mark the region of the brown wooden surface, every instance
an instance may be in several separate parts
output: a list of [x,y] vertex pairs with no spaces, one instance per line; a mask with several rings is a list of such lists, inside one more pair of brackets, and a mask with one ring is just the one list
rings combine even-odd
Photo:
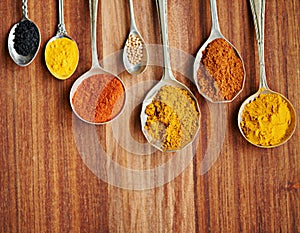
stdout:
[[[0,47],[1,51],[0,66],[0,104],[0,232],[195,232],[300,232],[300,138],[298,126],[294,135],[288,143],[278,148],[265,150],[254,147],[244,140],[238,130],[236,120],[238,108],[244,99],[257,90],[259,76],[258,61],[253,21],[248,1],[218,1],[219,16],[222,33],[239,49],[245,63],[247,77],[244,90],[234,102],[224,106],[226,119],[218,119],[227,123],[225,139],[220,155],[208,172],[201,173],[202,160],[211,140],[220,140],[209,136],[218,127],[209,127],[210,120],[217,111],[209,111],[211,106],[197,93],[201,111],[201,131],[198,138],[195,155],[185,170],[169,183],[154,188],[140,191],[120,188],[102,181],[84,163],[74,136],[74,123],[68,97],[72,82],[91,67],[89,12],[88,1],[65,0],[65,21],[68,33],[77,41],[80,52],[80,62],[74,75],[66,81],[59,81],[52,77],[46,68],[43,55],[46,42],[56,33],[58,1],[28,0],[29,16],[40,27],[42,39],[41,48],[35,60],[29,67],[21,68],[14,64],[8,53],[7,38],[10,27],[21,18],[21,1],[2,0],[0,4],[1,25],[0,30]],[[296,111],[300,113],[300,28],[300,0],[280,1],[270,0],[266,5],[265,55],[267,76],[270,87],[288,97],[295,106]],[[211,24],[208,0],[168,0],[168,13],[170,46],[194,56],[209,34]],[[98,48],[100,60],[122,49],[129,29],[129,10],[127,0],[103,0],[99,2],[98,21]],[[121,149],[113,139],[111,123],[105,127],[97,127],[97,136],[112,160],[128,168],[154,168],[172,158],[172,154],[155,153],[147,156],[138,156]],[[138,28],[148,44],[160,44],[159,29],[155,0],[134,0]],[[124,71],[120,75],[128,88],[144,80],[159,80],[162,73],[161,67],[151,65],[143,75],[133,78]],[[147,143],[139,130],[139,106],[132,114],[129,122],[132,136],[140,143]],[[188,84],[196,94],[196,88],[176,71],[178,78]],[[87,138],[85,143],[92,149],[97,144]],[[80,125],[83,131],[90,126]],[[185,68],[188,73],[191,68],[189,64]]]

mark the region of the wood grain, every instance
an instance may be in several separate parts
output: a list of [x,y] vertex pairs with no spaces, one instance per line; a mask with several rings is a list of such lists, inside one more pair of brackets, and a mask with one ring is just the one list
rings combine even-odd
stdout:
[[[12,25],[21,19],[21,1],[0,1],[0,13],[2,20],[0,31],[0,105],[0,232],[216,232],[300,232],[300,200],[299,196],[300,172],[300,137],[298,128],[288,143],[280,147],[266,150],[253,147],[243,139],[238,130],[236,120],[239,107],[245,98],[257,90],[259,77],[257,47],[249,1],[217,1],[221,31],[238,48],[245,63],[247,77],[244,90],[233,103],[223,106],[210,105],[198,94],[195,87],[188,79],[192,70],[192,59],[209,34],[211,22],[209,0],[168,0],[168,22],[172,64],[177,78],[187,84],[197,96],[201,109],[201,130],[194,145],[181,154],[164,154],[152,151],[151,147],[147,147],[139,125],[140,102],[150,83],[159,80],[162,74],[161,66],[153,63],[142,76],[132,77],[123,70],[120,60],[121,54],[129,29],[129,9],[127,0],[110,1],[106,0],[99,1],[97,42],[100,61],[106,69],[121,70],[120,76],[134,96],[139,96],[136,107],[129,103],[127,108],[134,107],[130,116],[120,123],[120,128],[116,129],[114,124],[96,128],[84,124],[73,118],[68,98],[72,83],[91,66],[89,10],[88,1],[65,0],[65,21],[68,33],[77,41],[80,52],[80,62],[74,75],[66,81],[59,81],[52,77],[45,66],[43,54],[46,42],[55,34],[57,22],[57,1],[28,1],[29,17],[40,27],[42,39],[41,48],[34,62],[28,67],[17,67],[9,56],[7,46],[7,36]],[[300,67],[300,28],[300,2],[296,0],[286,1],[281,0],[266,2],[265,50],[267,79],[271,88],[287,96],[294,105],[297,113],[300,112]],[[160,45],[160,33],[155,1],[149,0],[134,0],[137,25],[146,42],[152,45]],[[146,175],[135,179],[133,172],[126,176],[122,173],[110,173],[115,163],[132,171],[154,169],[167,163],[177,156],[182,165],[186,160],[185,155],[191,158],[185,169],[172,180],[173,170],[168,168],[164,173],[155,172],[151,179]],[[152,178],[165,184],[142,190],[136,190],[138,184],[151,184]],[[121,147],[115,132],[128,146],[132,137],[135,141],[132,152]],[[155,50],[150,57],[160,65],[161,51]],[[102,160],[97,151],[101,145],[109,159]],[[137,153],[138,143],[145,147],[144,156]],[[83,156],[81,148],[87,149],[92,156]],[[180,68],[177,61],[188,58]],[[123,184],[118,187],[105,179]],[[89,132],[95,132],[97,137],[92,137]],[[215,156],[209,156],[209,148]],[[219,144],[222,150],[217,153]],[[87,164],[94,165],[92,170]]]

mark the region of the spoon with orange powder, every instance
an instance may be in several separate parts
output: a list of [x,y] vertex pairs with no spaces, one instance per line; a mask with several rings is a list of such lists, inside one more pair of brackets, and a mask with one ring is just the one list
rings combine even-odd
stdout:
[[98,0],[89,0],[90,11],[91,31],[92,68],[85,73],[74,82],[70,92],[70,103],[73,111],[78,118],[87,123],[97,125],[105,124],[115,119],[120,115],[124,108],[126,97],[125,86],[121,79],[117,76],[103,69],[99,64],[98,59],[96,37],[96,24],[97,18]]
[[223,35],[220,30],[218,19],[216,0],[210,0],[212,23],[210,36],[202,46],[198,52],[194,63],[193,74],[194,81],[200,94],[209,101],[215,103],[225,103],[232,102],[241,92],[244,86],[245,78],[245,70],[243,61],[238,51]]

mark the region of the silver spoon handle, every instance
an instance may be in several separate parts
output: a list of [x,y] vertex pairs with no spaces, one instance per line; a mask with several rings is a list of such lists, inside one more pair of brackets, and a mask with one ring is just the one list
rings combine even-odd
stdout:
[[219,32],[220,32],[219,22],[218,20],[218,16],[217,5],[216,0],[210,0],[211,13],[212,23],[212,32],[216,31]]
[[100,67],[98,60],[97,45],[96,37],[97,37],[96,31],[97,21],[97,14],[98,4],[98,0],[89,0],[90,13],[91,29],[91,36],[92,54],[92,67]]
[[23,18],[28,19],[28,13],[27,0],[22,0],[22,10]]
[[171,68],[170,58],[168,40],[168,30],[167,11],[167,0],[156,0],[157,5],[157,9],[160,23],[161,35],[162,42],[163,48],[163,53],[164,73],[163,78],[167,78],[168,77],[172,79],[173,76]]
[[136,29],[136,25],[135,20],[134,12],[132,0],[129,0],[129,4],[130,16],[130,31]]
[[64,13],[63,0],[59,0],[59,21],[57,35],[66,35],[67,33],[65,28],[64,19]]
[[255,29],[256,31],[256,35],[258,46],[258,51],[260,66],[260,86],[258,87],[262,88],[269,89],[267,84],[265,68],[264,53],[264,31],[265,11],[265,0],[250,0],[250,4],[253,16]]

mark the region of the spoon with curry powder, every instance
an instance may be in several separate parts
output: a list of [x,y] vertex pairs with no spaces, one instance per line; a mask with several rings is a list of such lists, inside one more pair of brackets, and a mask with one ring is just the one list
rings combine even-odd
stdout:
[[244,86],[245,78],[245,70],[243,61],[238,51],[223,35],[220,30],[218,18],[217,7],[216,0],[210,0],[212,24],[210,36],[202,46],[198,52],[194,63],[193,74],[194,81],[200,94],[209,101],[215,103],[225,103],[232,102],[241,92]]
[[121,79],[117,76],[103,69],[99,64],[98,59],[96,37],[96,27],[98,4],[98,0],[89,0],[91,27],[91,39],[92,61],[92,66],[90,70],[85,73],[74,82],[70,92],[70,103],[73,111],[78,118],[87,123],[97,125],[105,124],[117,118],[121,113],[123,111],[126,100],[126,96],[125,87]]
[[241,133],[247,141],[256,146],[263,148],[270,148],[280,146],[289,140],[295,131],[296,125],[296,115],[294,107],[288,99],[282,95],[274,91],[270,90],[267,84],[264,57],[264,30],[265,8],[265,0],[250,0],[251,8],[255,25],[259,59],[260,65],[260,81],[259,90],[254,94],[246,99],[241,106],[238,115],[238,126]]
[[[194,141],[200,126],[200,112],[197,100],[191,91],[184,85],[175,79],[171,67],[168,41],[167,16],[167,0],[158,0],[156,1],[160,24],[163,53],[163,61],[164,65],[163,70],[163,74],[160,82],[151,89],[146,96],[143,102],[140,116],[141,122],[141,127],[144,135],[149,143],[161,151],[175,151],[183,149]],[[163,117],[150,116],[151,112],[155,114],[160,111]],[[178,132],[178,136],[174,140],[173,144],[171,140],[174,132]],[[186,132],[186,138],[180,138],[184,131]],[[189,114],[185,114],[185,108],[190,109]],[[172,106],[168,104],[168,100],[172,101]],[[186,121],[189,123],[186,130],[185,125]],[[185,103],[189,106],[184,106]],[[158,118],[162,119],[157,121]]]
[[33,61],[37,54],[40,46],[41,38],[39,29],[35,23],[28,18],[28,13],[27,0],[22,0],[22,12],[23,16],[20,22],[16,23],[11,29],[8,36],[8,47],[9,53],[11,57],[16,64],[20,66],[27,66]]
[[45,59],[46,65],[50,73],[55,77],[60,80],[64,80],[72,76],[76,69],[78,64],[79,58],[79,52],[77,44],[74,39],[71,38],[67,33],[64,22],[64,13],[63,0],[59,0],[59,22],[57,31],[56,35],[50,39],[46,45],[45,52]]

